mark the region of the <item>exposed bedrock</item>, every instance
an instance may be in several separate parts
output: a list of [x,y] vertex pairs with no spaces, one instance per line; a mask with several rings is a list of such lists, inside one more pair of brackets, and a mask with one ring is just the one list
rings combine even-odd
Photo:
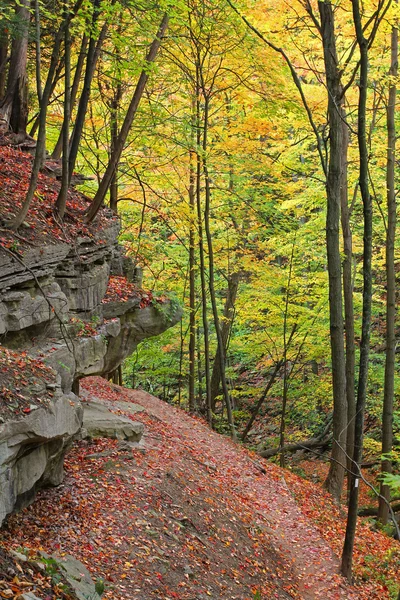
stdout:
[[[64,455],[82,426],[82,407],[78,397],[72,392],[80,378],[92,375],[106,375],[115,370],[143,339],[159,334],[180,320],[182,311],[170,302],[144,306],[139,293],[124,302],[104,302],[110,274],[140,279],[140,272],[122,252],[117,242],[119,227],[118,219],[110,219],[108,226],[104,227],[93,237],[82,237],[69,244],[64,242],[29,248],[22,256],[0,248],[0,347],[11,349],[15,352],[26,352],[29,357],[38,358],[54,369],[54,379],[50,386],[53,391],[53,398],[42,406],[32,406],[31,412],[26,415],[20,413],[14,418],[0,414],[0,525],[6,516],[31,502],[37,490],[46,485],[57,485],[62,481]],[[4,365],[0,365],[0,397],[7,398],[11,378],[2,376]],[[30,391],[26,388],[20,392],[28,397]],[[35,384],[38,391],[41,382],[39,376]],[[49,388],[48,380],[42,386],[44,390]]]

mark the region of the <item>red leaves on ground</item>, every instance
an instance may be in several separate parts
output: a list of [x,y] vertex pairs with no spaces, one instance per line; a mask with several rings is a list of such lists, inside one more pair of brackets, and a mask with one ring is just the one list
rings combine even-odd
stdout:
[[20,352],[16,352],[8,349],[0,345],[0,413],[3,418],[14,417],[22,413],[29,414],[33,407],[47,406],[53,395],[50,391],[46,390],[46,383],[54,381],[54,371],[49,367],[39,358],[29,357],[26,351]]
[[134,284],[127,281],[126,277],[118,276],[110,276],[106,293],[102,303],[106,304],[112,302],[125,302],[135,298],[140,299],[139,304],[140,308],[144,308],[149,305],[150,305],[153,300],[153,296],[151,291],[145,291],[139,288]]
[[[79,192],[73,189],[69,190],[68,195],[66,214],[62,226],[55,220],[53,211],[61,183],[43,172],[39,176],[37,190],[26,219],[26,223],[16,238],[12,232],[0,227],[0,245],[21,253],[26,247],[59,242],[71,242],[79,236],[93,237],[108,223],[110,218],[108,214],[106,219],[102,218],[101,213],[95,224],[88,226],[83,223],[83,215],[88,206],[89,199]],[[20,209],[27,193],[32,165],[32,156],[7,146],[0,146],[0,214],[4,221],[11,220]]]
[[[354,588],[348,587],[338,574],[338,562],[331,549],[340,550],[344,516],[334,511],[325,494],[320,488],[265,462],[265,476],[254,464],[257,457],[208,429],[204,423],[140,391],[131,391],[111,385],[97,377],[83,382],[84,393],[101,398],[116,412],[121,412],[125,401],[142,404],[147,412],[138,414],[146,429],[146,454],[110,440],[79,442],[66,460],[67,478],[59,489],[42,492],[38,501],[23,513],[10,518],[5,536],[8,545],[33,547],[42,546],[45,550],[71,553],[84,562],[96,577],[103,577],[108,585],[105,598],[121,600],[210,598],[224,600],[251,600],[259,593],[261,598],[385,599],[389,597],[384,585],[371,581]],[[376,553],[370,538],[382,538],[364,526],[359,529],[358,550],[366,543],[370,553]],[[366,577],[357,561],[356,574]]]

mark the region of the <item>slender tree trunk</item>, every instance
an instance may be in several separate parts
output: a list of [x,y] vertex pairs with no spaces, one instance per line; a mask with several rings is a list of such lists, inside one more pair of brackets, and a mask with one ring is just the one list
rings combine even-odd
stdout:
[[96,194],[86,216],[86,221],[91,222],[95,217],[103,204],[111,182],[119,161],[140,102],[149,76],[149,67],[155,60],[168,26],[169,19],[167,14],[164,15],[157,34],[150,47],[149,53],[146,58],[147,68],[142,71],[123,123],[117,139],[115,150],[110,159],[103,177]]
[[[70,94],[70,114],[74,108],[78,91],[83,68],[86,51],[88,43],[88,39],[86,35],[83,35],[82,41],[77,63],[75,70],[74,77]],[[51,156],[52,160],[59,160],[61,156],[63,149],[63,133],[65,126],[64,123]]]
[[197,145],[196,160],[196,198],[197,218],[199,251],[202,311],[202,315],[204,342],[205,383],[206,393],[206,403],[207,419],[211,426],[212,423],[211,396],[210,358],[209,339],[209,330],[207,314],[207,294],[206,273],[204,243],[201,195],[201,158],[200,154],[201,144],[200,111],[199,69],[196,64],[196,141]]
[[324,49],[324,57],[328,95],[328,107],[330,142],[330,150],[326,189],[327,193],[327,209],[326,230],[329,288],[330,335],[332,364],[333,404],[334,408],[332,460],[325,487],[336,499],[340,500],[344,479],[346,462],[347,412],[344,334],[342,307],[342,292],[341,259],[339,241],[340,206],[343,164],[343,129],[340,108],[342,101],[342,91],[335,39],[334,15],[331,2],[318,2],[321,19],[321,32]]
[[192,125],[192,148],[190,149],[189,164],[189,210],[190,214],[189,229],[189,387],[188,391],[189,403],[189,409],[192,413],[196,408],[195,403],[195,367],[196,359],[195,355],[196,337],[196,310],[195,303],[196,299],[195,288],[195,280],[196,276],[195,265],[195,179],[194,153],[193,148],[194,144],[195,128],[195,104],[192,109],[194,123]]
[[[64,108],[63,131],[63,146],[62,169],[61,187],[55,205],[55,211],[61,221],[64,217],[66,206],[69,183],[69,133],[70,113],[71,109],[70,102],[70,86],[71,66],[70,29],[68,25],[65,27],[64,38],[65,75],[64,82]],[[68,1],[66,0],[65,5],[65,20],[68,21],[68,14],[69,8]]]
[[288,329],[287,331],[289,312],[290,292],[292,276],[295,245],[295,238],[293,241],[290,259],[288,278],[286,286],[286,291],[283,328],[283,368],[284,366],[283,381],[282,408],[280,426],[280,440],[279,445],[281,449],[280,458],[280,465],[283,469],[285,466],[285,453],[283,449],[285,445],[286,414],[289,382],[288,361],[288,344],[291,340],[292,336],[290,335],[288,340]]
[[93,31],[96,27],[100,11],[100,6],[101,0],[93,0],[93,8],[91,26],[92,30],[90,38],[86,60],[86,64],[84,80],[82,92],[79,101],[78,109],[72,134],[70,142],[69,155],[69,183],[70,183],[78,152],[80,141],[83,129],[90,95],[92,81],[96,65],[95,62],[96,38]]
[[[386,175],[387,193],[387,206],[388,218],[386,236],[386,276],[387,288],[386,311],[386,350],[382,426],[382,454],[386,455],[392,451],[393,437],[393,416],[395,361],[396,343],[395,335],[396,313],[396,285],[395,262],[395,241],[397,216],[396,211],[395,161],[396,135],[395,117],[397,88],[395,83],[398,75],[398,29],[397,24],[392,28],[391,43],[391,57],[389,95],[387,110],[387,128],[388,132],[387,155],[387,171]],[[381,484],[380,493],[383,498],[379,498],[379,504],[378,517],[382,524],[386,524],[388,520],[388,506],[384,499],[390,500],[390,490],[388,486]],[[392,473],[392,463],[390,459],[384,457],[381,467],[382,473]]]
[[70,12],[68,20],[62,23],[56,35],[53,47],[46,83],[44,88],[39,117],[39,131],[36,149],[28,191],[23,206],[9,225],[12,229],[16,230],[22,224],[25,219],[27,214],[36,189],[40,169],[42,165],[46,141],[46,128],[47,110],[51,91],[58,61],[61,42],[64,35],[64,29],[69,26],[69,22],[78,11],[83,1],[84,0],[78,0],[75,4],[73,12]]
[[[234,272],[229,276],[228,281],[227,297],[226,298],[221,329],[224,356],[226,357],[229,338],[234,316],[235,305],[240,278],[240,272]],[[215,411],[216,399],[219,394],[221,377],[219,358],[219,351],[217,348],[217,353],[214,359],[211,381],[211,400],[212,410]]]
[[358,116],[358,138],[360,169],[359,178],[360,188],[363,204],[364,231],[363,240],[363,291],[362,330],[360,346],[360,359],[357,395],[353,462],[353,474],[351,478],[347,524],[341,567],[342,574],[351,582],[352,578],[352,561],[357,519],[360,472],[362,456],[365,405],[367,391],[370,338],[370,331],[372,296],[372,202],[369,190],[368,169],[368,152],[366,130],[366,111],[368,76],[368,40],[364,37],[360,13],[359,0],[352,0],[353,17],[360,54],[360,70]]
[[[69,184],[75,167],[75,166],[87,111],[87,107],[89,102],[92,82],[96,66],[108,29],[109,24],[107,20],[103,25],[98,38],[94,37],[94,30],[89,40],[83,88],[80,98],[73,131],[70,142],[69,159]],[[93,0],[92,31],[96,28],[100,12],[100,8],[101,0]],[[116,0],[111,0],[111,6],[114,6]]]
[[[52,84],[49,96],[51,98],[58,83],[62,77],[62,72],[64,68],[64,56],[59,58],[57,67],[54,75]],[[40,108],[38,112],[33,121],[33,124],[29,133],[29,137],[35,137],[37,131],[39,126],[40,114]],[[50,105],[50,100],[49,103]]]
[[[204,178],[205,182],[205,198],[204,221],[207,241],[209,265],[209,288],[215,328],[217,336],[221,383],[232,438],[236,441],[236,433],[233,416],[231,402],[226,379],[225,368],[225,360],[224,345],[220,325],[214,283],[214,257],[210,224],[210,214],[211,194],[208,167],[206,155],[208,148],[208,129],[209,107],[209,101],[208,97],[204,95],[204,105],[203,138],[202,146],[203,158],[202,156]],[[203,95],[206,90],[203,89]]]
[[42,98],[41,68],[41,54],[40,37],[41,33],[40,28],[40,11],[39,0],[35,0],[34,8],[35,10],[35,40],[36,54],[35,58],[36,78],[37,95],[39,104],[40,105]]
[[0,107],[3,100],[6,90],[7,70],[7,66],[9,58],[8,54],[9,46],[9,34],[5,26],[4,29],[0,31]]
[[[122,86],[120,80],[116,86],[114,97],[112,101],[111,108],[110,137],[111,136],[110,159],[115,151],[118,140],[118,112],[122,96]],[[117,214],[118,212],[118,165],[117,165],[113,174],[110,185],[110,209]]]
[[[180,324],[180,344],[179,363],[178,386],[178,405],[181,406],[182,393],[183,371],[184,344],[183,322],[181,319]],[[185,298],[185,292],[184,295]]]
[[30,17],[30,0],[21,0],[16,6],[16,17],[22,26],[19,35],[13,39],[11,53],[6,92],[0,106],[0,117],[5,123],[6,127],[10,128],[16,133],[26,133],[28,116],[27,79],[26,75],[28,40]]
[[203,391],[203,376],[202,369],[201,346],[201,337],[200,326],[198,325],[196,329],[197,353],[197,377],[198,387],[197,391],[198,405],[200,406],[202,405]]
[[352,267],[353,263],[352,242],[352,235],[350,223],[350,214],[348,198],[348,163],[349,129],[346,120],[346,115],[343,107],[341,113],[342,119],[343,141],[343,150],[341,200],[341,221],[344,253],[343,268],[343,286],[345,321],[346,363],[347,428],[347,434],[346,447],[347,451],[348,489],[350,488],[350,476],[354,446],[354,433],[356,408],[355,395],[355,347],[353,293],[353,286]]
[[280,451],[280,467],[285,468],[285,449],[284,451],[285,443],[286,417],[287,403],[288,396],[289,376],[287,360],[286,352],[285,350],[284,367],[283,389],[282,402],[282,408],[280,424],[280,439],[279,443]]

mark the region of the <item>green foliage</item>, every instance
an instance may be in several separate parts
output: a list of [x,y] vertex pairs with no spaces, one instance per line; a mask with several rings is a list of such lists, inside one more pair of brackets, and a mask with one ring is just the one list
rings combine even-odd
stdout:
[[384,473],[381,477],[382,482],[390,488],[393,494],[398,494],[400,491],[400,475],[388,473]]
[[124,385],[135,388],[140,387],[149,392],[170,401],[176,400],[178,389],[180,356],[179,352],[180,344],[174,329],[170,329],[163,334],[154,339],[152,338],[143,341],[138,347],[135,354],[125,360],[123,368]]

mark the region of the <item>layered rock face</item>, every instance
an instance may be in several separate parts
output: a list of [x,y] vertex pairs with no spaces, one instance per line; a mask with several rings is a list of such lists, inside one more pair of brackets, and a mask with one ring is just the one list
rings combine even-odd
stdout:
[[[79,379],[91,375],[106,375],[115,370],[143,339],[160,333],[177,322],[181,316],[180,310],[165,302],[160,310],[156,304],[144,306],[139,293],[125,302],[103,302],[110,274],[123,275],[124,271],[133,269],[117,244],[119,221],[110,219],[108,226],[102,228],[95,236],[78,238],[73,244],[63,242],[30,248],[21,256],[0,248],[0,347],[11,349],[40,360],[52,368],[53,381],[44,381],[38,376],[34,381],[16,382],[16,415],[0,415],[0,525],[7,515],[32,501],[37,489],[45,485],[58,485],[62,480],[64,455],[73,438],[78,434],[82,424],[82,408],[78,398],[72,391],[76,391]],[[18,393],[26,399],[30,394],[30,385],[40,401],[23,410],[18,410]],[[7,366],[0,370],[0,397],[6,398],[10,387],[10,376],[6,381]],[[40,400],[47,395],[51,395],[41,407]]]

